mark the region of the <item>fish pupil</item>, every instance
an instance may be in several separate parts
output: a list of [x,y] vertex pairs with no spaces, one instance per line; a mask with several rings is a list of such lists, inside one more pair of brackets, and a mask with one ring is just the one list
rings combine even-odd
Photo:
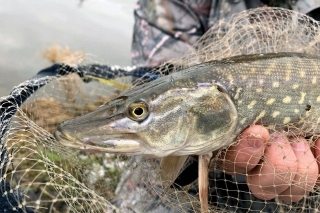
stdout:
[[143,108],[139,107],[138,107],[134,109],[134,114],[138,116],[141,116],[143,113],[144,112]]

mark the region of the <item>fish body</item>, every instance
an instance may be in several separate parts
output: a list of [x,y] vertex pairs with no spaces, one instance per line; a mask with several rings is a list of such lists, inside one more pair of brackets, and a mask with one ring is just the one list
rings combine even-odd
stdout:
[[93,112],[62,123],[55,134],[56,139],[67,146],[95,152],[121,153],[131,155],[146,155],[154,157],[163,157],[171,155],[178,156],[195,154],[201,155],[230,145],[245,128],[253,124],[261,124],[278,131],[283,128],[294,127],[304,134],[319,132],[318,115],[317,111],[320,106],[320,88],[317,84],[320,80],[320,57],[299,53],[273,53],[271,54],[262,54],[238,56],[204,63],[187,68],[183,70],[133,88],[125,92],[118,97]]

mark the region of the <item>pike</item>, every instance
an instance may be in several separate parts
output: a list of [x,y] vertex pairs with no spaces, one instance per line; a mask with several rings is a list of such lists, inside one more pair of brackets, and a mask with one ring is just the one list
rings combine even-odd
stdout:
[[199,155],[199,190],[201,207],[204,212],[208,211],[207,195],[208,177],[203,178],[203,172],[209,163],[212,152],[231,145],[245,128],[253,124],[260,124],[280,130],[289,125],[299,128],[299,134],[307,135],[312,132],[319,132],[318,109],[320,109],[320,89],[317,85],[320,80],[320,57],[301,53],[272,53],[238,56],[199,64],[139,86],[126,91],[118,97],[93,112],[62,123],[55,134],[56,139],[64,145],[68,147],[95,152],[103,152],[133,155],[144,155],[152,157],[163,158],[161,166],[174,173],[169,178],[172,182],[176,178],[188,155]]

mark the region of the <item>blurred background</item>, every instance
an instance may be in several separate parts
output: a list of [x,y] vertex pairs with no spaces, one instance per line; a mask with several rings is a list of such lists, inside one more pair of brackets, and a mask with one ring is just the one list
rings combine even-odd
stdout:
[[133,9],[137,0],[86,0],[82,1],[78,0],[0,0],[0,91],[0,97],[4,96],[9,94],[13,87],[35,75],[40,70],[52,64],[42,56],[47,48],[57,45],[64,47],[68,47],[73,51],[81,51],[87,55],[88,63],[100,63],[125,66],[130,64],[130,54],[133,26]]

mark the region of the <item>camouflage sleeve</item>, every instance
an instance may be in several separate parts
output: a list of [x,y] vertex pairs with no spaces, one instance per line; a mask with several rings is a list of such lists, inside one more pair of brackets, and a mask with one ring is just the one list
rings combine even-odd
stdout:
[[211,1],[201,1],[194,10],[190,7],[193,5],[181,1],[167,0],[149,1],[151,0],[139,0],[135,9],[135,21],[132,48],[132,64],[142,66],[155,66],[172,58],[180,56],[189,49],[191,44],[195,42],[206,30],[205,26],[206,26],[205,20],[207,20],[211,5]]
[[156,66],[170,59],[178,57],[184,54],[192,45],[200,37],[221,17],[225,18],[235,13],[246,9],[244,1],[240,0],[186,0],[182,1],[174,0],[139,0],[135,9],[135,19],[134,32],[132,46],[132,64],[139,66]]
[[156,66],[170,59],[179,57],[189,50],[196,40],[202,36],[211,26],[222,18],[227,18],[235,13],[240,12],[248,8],[267,6],[274,6],[292,9],[309,15],[319,21],[320,4],[319,1],[309,0],[295,0],[287,1],[283,0],[279,1],[269,0],[182,0],[139,0],[136,6],[134,15],[135,21],[132,48],[132,64],[138,66]]

